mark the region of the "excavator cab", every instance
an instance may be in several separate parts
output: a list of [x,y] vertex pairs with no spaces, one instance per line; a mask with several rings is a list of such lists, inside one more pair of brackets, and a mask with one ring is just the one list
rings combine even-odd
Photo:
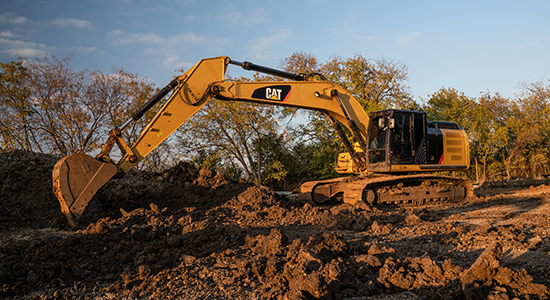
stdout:
[[[466,170],[469,165],[469,142],[466,134],[455,122],[437,121],[427,122],[426,112],[392,109],[373,112],[369,116],[369,122],[367,134],[365,151],[356,143],[351,152],[342,153],[338,155],[336,170],[340,173],[385,173],[402,174],[414,172],[424,172]],[[362,158],[366,167],[360,168],[352,158],[352,154]]]
[[421,156],[416,156],[425,148],[426,124],[426,112],[424,112],[390,109],[371,113],[369,131],[367,135],[369,138],[368,143],[367,166],[367,170],[371,172],[392,172],[391,165],[397,165],[418,164],[425,163]]

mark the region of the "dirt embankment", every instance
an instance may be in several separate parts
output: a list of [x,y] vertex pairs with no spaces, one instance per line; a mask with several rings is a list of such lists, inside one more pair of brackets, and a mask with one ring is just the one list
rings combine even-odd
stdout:
[[383,299],[545,299],[550,296],[550,190],[547,186],[510,188],[502,184],[478,189],[475,198],[460,204],[402,208],[386,207],[353,207],[346,204],[314,207],[279,195],[268,189],[230,181],[207,170],[198,170],[183,162],[161,174],[132,172],[123,178],[110,181],[91,201],[77,230],[67,228],[52,190],[51,171],[58,158],[24,151],[0,152],[0,298],[15,299]]

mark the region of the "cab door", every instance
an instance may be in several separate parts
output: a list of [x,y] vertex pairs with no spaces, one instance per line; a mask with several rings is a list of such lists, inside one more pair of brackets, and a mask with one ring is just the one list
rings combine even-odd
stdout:
[[415,163],[415,158],[413,146],[414,145],[413,138],[414,136],[412,118],[412,114],[404,112],[395,112],[391,119],[392,122],[390,132],[390,161],[392,165],[409,164]]
[[371,115],[368,131],[369,142],[368,140],[367,169],[370,172],[389,172],[390,168],[390,152],[388,151],[389,147],[390,123],[390,115],[387,113],[379,113],[376,115]]

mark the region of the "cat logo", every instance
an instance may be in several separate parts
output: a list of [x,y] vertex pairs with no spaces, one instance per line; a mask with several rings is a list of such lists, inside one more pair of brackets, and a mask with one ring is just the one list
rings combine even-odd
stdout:
[[255,90],[252,95],[252,98],[256,99],[260,99],[277,101],[286,102],[291,93],[291,85],[275,85],[277,86],[272,86],[260,88]]

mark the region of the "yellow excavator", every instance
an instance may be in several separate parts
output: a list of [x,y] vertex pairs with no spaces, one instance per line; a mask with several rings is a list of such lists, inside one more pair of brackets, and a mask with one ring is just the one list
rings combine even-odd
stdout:
[[[81,153],[71,154],[57,162],[53,171],[53,190],[70,225],[75,227],[87,204],[101,187],[112,178],[126,173],[142,160],[193,115],[212,99],[231,101],[243,101],[308,109],[321,112],[329,119],[347,150],[337,157],[336,167],[337,173],[357,175],[327,180],[306,182],[299,188],[298,197],[301,201],[319,204],[335,200],[357,205],[363,202],[367,205],[400,204],[419,205],[430,202],[447,202],[460,201],[474,194],[472,185],[467,179],[448,176],[433,175],[433,172],[467,170],[470,164],[468,135],[455,123],[437,121],[427,122],[425,112],[391,109],[374,112],[368,116],[356,99],[343,88],[314,74],[294,74],[248,62],[241,62],[222,56],[201,60],[186,72],[172,81],[132,115],[125,124],[112,130],[100,153],[95,158]],[[121,137],[122,130],[141,116],[172,91],[171,95],[131,147]],[[245,69],[283,78],[288,80],[276,82],[238,82],[225,79],[225,72],[230,64],[239,66]],[[116,143],[123,156],[116,163],[108,156]],[[348,133],[343,129],[342,124],[348,128]]]

